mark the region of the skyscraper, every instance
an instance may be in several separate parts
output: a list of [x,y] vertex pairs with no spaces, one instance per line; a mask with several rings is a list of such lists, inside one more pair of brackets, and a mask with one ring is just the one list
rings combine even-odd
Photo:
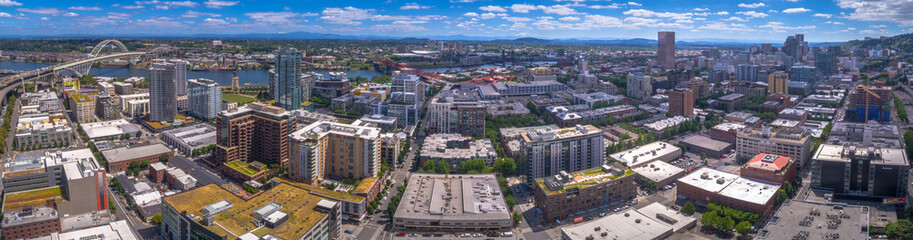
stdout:
[[781,93],[788,94],[788,85],[789,77],[785,72],[781,71],[777,71],[768,75],[768,89],[770,93]]
[[187,62],[180,60],[174,60],[170,62],[175,63],[175,68],[174,72],[175,76],[175,95],[180,96],[187,95],[187,85],[186,68]]
[[177,113],[177,105],[176,82],[177,72],[176,70],[178,65],[173,62],[155,63],[150,69],[150,107],[149,120],[154,122],[161,121],[173,121]]
[[652,83],[653,77],[638,72],[636,73],[632,73],[627,75],[627,95],[628,97],[640,100],[646,100],[652,96]]
[[840,49],[839,45],[834,47],[829,47],[827,51],[818,51],[814,53],[815,59],[815,66],[821,76],[829,76],[837,72],[838,68],[838,64],[837,57],[840,53]]
[[793,36],[788,36],[781,50],[788,56],[792,57],[792,62],[801,62],[803,58],[806,54],[808,50],[808,43],[804,41],[804,34],[797,34]]
[[423,108],[424,98],[425,86],[418,76],[404,73],[399,73],[392,78],[390,99],[388,99],[387,110],[387,115],[397,117],[398,119],[398,127],[404,127],[407,125],[413,125],[417,124],[419,117],[419,111]]
[[214,151],[215,164],[225,163],[237,160],[248,162],[257,161],[266,164],[276,163],[284,166],[288,163],[289,151],[288,135],[296,130],[295,116],[279,107],[257,102],[253,102],[240,107],[219,112],[216,121],[217,131],[216,142],[217,146]]
[[294,180],[314,184],[325,178],[363,179],[364,178],[377,177],[381,167],[381,147],[380,128],[353,125],[323,121],[317,121],[289,135],[290,152],[289,175]]
[[270,87],[273,94],[272,98],[275,100],[275,104],[287,110],[291,110],[300,109],[302,101],[301,92],[301,54],[296,48],[283,48],[278,51],[276,55],[274,73],[275,75]]
[[757,81],[759,66],[754,64],[740,64],[737,66],[737,70],[736,81],[743,81],[752,82]]
[[657,61],[657,65],[662,68],[675,68],[675,32],[663,32],[658,32],[658,38]]
[[208,120],[216,118],[219,111],[221,111],[221,88],[214,80],[200,78],[202,79],[192,79],[188,81],[189,110],[190,114],[195,117],[206,120]]
[[690,116],[695,114],[693,110],[695,101],[693,92],[689,89],[685,88],[677,88],[669,92],[669,104],[670,108],[669,112],[674,116]]

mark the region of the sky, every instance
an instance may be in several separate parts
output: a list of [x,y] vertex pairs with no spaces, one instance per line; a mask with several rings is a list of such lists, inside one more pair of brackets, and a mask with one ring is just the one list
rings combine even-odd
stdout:
[[464,0],[329,0],[271,0],[100,1],[80,0],[0,0],[0,35],[38,36],[84,34],[89,35],[174,35],[308,32],[350,35],[373,35],[397,37],[414,37],[456,35],[512,38],[531,37],[554,39],[618,39],[641,38],[655,39],[658,31],[676,31],[676,40],[717,39],[759,41],[783,41],[788,34],[804,33],[808,42],[843,41],[913,32],[913,0],[645,0],[548,0],[526,1]]

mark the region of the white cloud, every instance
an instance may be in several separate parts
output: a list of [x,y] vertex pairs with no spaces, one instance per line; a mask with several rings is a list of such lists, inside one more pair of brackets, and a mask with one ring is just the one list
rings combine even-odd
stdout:
[[769,16],[768,14],[752,11],[748,11],[744,12],[738,12],[735,14],[739,14],[747,16],[751,18],[763,18]]
[[815,17],[830,18],[834,15],[830,14],[817,13],[812,15]]
[[844,23],[843,22],[833,21],[828,21],[824,23],[829,24],[840,25],[844,25]]
[[488,6],[479,7],[480,10],[490,12],[508,12],[506,11],[508,10],[503,7],[490,5]]
[[593,5],[587,6],[587,8],[596,9],[616,9],[620,8],[623,4],[614,3],[610,5]]
[[75,17],[79,16],[79,14],[72,12],[68,12],[64,14],[63,15],[63,16],[70,17]]
[[899,23],[902,26],[913,26],[913,14],[909,14],[913,11],[913,1],[907,0],[887,0],[873,1],[845,0],[836,0],[838,7],[845,9],[853,9],[853,11],[844,17],[852,20],[867,21],[879,21]]
[[470,17],[478,17],[479,15],[478,13],[472,12],[468,12],[464,14],[463,15],[463,16]]
[[650,10],[640,9],[634,9],[623,12],[623,14],[638,17],[658,17],[662,18],[683,19],[689,19],[691,18],[689,14],[683,13],[659,12],[655,12]]
[[642,6],[642,4],[635,2],[629,2],[626,4],[633,6]]
[[49,20],[49,18],[47,17],[41,17],[40,20],[45,21]]
[[785,32],[785,30],[801,30],[814,29],[817,27],[815,26],[796,26],[792,27],[790,26],[786,26],[781,22],[768,22],[768,23],[764,25],[758,26],[760,28],[769,28],[774,32]]
[[230,24],[229,21],[223,19],[211,18],[207,18],[202,21],[203,26],[204,25],[209,26],[221,26]]
[[698,29],[711,30],[726,31],[730,31],[751,32],[756,30],[749,28],[743,24],[730,23],[728,24],[720,22],[715,22],[702,26],[698,27]]
[[789,8],[782,11],[784,13],[801,13],[808,12],[812,11],[812,10],[804,8]]
[[888,32],[882,29],[878,30],[863,30],[859,31],[860,34],[869,35],[884,35],[888,33]]
[[871,28],[885,28],[888,26],[884,25],[870,25]]
[[24,5],[21,3],[16,1],[10,0],[0,0],[0,6],[5,7],[20,6]]
[[787,0],[785,1],[792,2],[797,2],[800,0]]
[[480,18],[483,19],[491,19],[497,17],[496,14],[489,12],[488,13],[484,13],[480,15]]
[[547,14],[568,15],[579,14],[577,11],[565,5],[558,5],[546,6],[540,5],[536,7],[540,9],[545,13]]
[[390,24],[378,25],[372,26],[372,29],[377,31],[384,32],[408,32],[423,31],[427,29],[422,26],[416,25],[414,24],[419,24],[426,23],[423,21],[395,21]]
[[182,14],[181,17],[186,18],[197,18],[201,16],[215,17],[219,17],[221,16],[220,14],[212,13],[199,12],[197,11],[189,10]]
[[510,6],[510,8],[511,10],[516,13],[527,13],[532,10],[536,10],[537,8],[536,6],[527,4],[514,4]]
[[763,3],[753,3],[751,4],[741,3],[737,5],[739,6],[737,7],[748,8],[757,8],[767,6]]
[[[240,3],[240,1],[227,1],[213,0],[209,0],[202,3],[208,8],[219,9],[220,9],[224,7],[228,7],[236,5]],[[220,20],[222,19],[218,19],[216,20]]]
[[99,11],[103,9],[99,7],[92,7],[76,6],[75,6],[67,8],[70,10],[88,11]]
[[562,21],[578,21],[581,19],[578,17],[569,16],[567,17],[563,17],[558,20]]
[[297,22],[294,18],[305,16],[302,14],[291,12],[251,12],[243,14],[256,22],[268,24],[287,24]]
[[691,10],[696,11],[707,11],[710,9],[708,8],[694,8]]
[[406,10],[421,9],[428,9],[432,7],[430,6],[426,6],[420,5],[417,3],[408,3],[403,6],[399,8],[402,10]]
[[727,19],[725,19],[723,20],[730,21],[737,21],[742,22],[749,21],[745,19],[740,17],[734,16]]
[[[199,5],[198,3],[189,1],[166,1],[152,0],[150,1],[135,1],[135,4],[140,5],[153,5],[155,9],[166,10],[176,7],[195,7]],[[161,19],[156,20],[160,21]]]
[[729,15],[730,13],[726,11],[721,11],[714,14],[718,15]]
[[32,13],[36,14],[51,15],[55,16],[60,15],[65,13],[66,11],[55,8],[48,8],[40,7],[38,8],[18,8],[15,10],[22,12]]
[[533,21],[533,19],[525,17],[503,17],[501,18],[507,21],[516,23],[519,22],[528,22]]
[[11,14],[4,12],[0,12],[0,18],[11,18],[12,16]]
[[344,8],[327,8],[322,11],[322,15],[323,15],[320,19],[329,23],[334,24],[356,26],[362,23],[354,20],[362,20],[367,19],[373,16],[373,10],[361,9],[349,6]]

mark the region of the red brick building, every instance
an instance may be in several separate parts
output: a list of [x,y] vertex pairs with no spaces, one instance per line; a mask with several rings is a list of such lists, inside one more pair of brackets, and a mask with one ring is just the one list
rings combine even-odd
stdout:
[[148,160],[149,164],[159,162],[161,155],[164,154],[168,155],[169,159],[174,156],[174,151],[162,144],[155,144],[137,147],[125,147],[108,150],[101,152],[107,163],[107,170],[110,172],[119,172],[127,170],[131,162],[142,162]]
[[375,177],[366,178],[362,179],[360,184],[353,189],[352,193],[355,195],[364,197],[366,198],[366,202],[370,203],[376,198],[378,194],[382,189],[384,182],[380,179]]
[[604,206],[616,202],[629,200],[636,197],[636,186],[634,182],[635,176],[634,172],[626,169],[614,169],[602,170],[597,168],[568,174],[562,174],[536,179],[535,184],[534,196],[537,207],[543,210],[545,221],[576,217],[572,214]]
[[165,173],[167,168],[164,164],[160,163],[154,163],[149,166],[149,173],[152,180],[156,183],[160,183],[164,181]]
[[787,181],[794,179],[797,173],[795,161],[791,158],[772,154],[760,153],[747,162],[740,170],[740,176],[757,180],[777,183],[782,184]]
[[26,207],[20,210],[5,212],[3,214],[2,235],[3,239],[31,239],[50,235],[52,233],[61,231],[60,223],[60,219],[55,208],[46,206],[40,206],[38,207]]
[[737,136],[738,131],[746,127],[745,125],[734,123],[721,123],[711,128],[710,131],[709,136],[714,139],[727,142],[734,143],[736,142]]
[[676,193],[679,199],[691,202],[698,206],[706,206],[709,202],[759,214],[763,217],[767,217],[774,213],[776,202],[776,193],[781,186],[757,181],[720,171],[707,167],[699,169],[684,177],[679,179],[676,189]]

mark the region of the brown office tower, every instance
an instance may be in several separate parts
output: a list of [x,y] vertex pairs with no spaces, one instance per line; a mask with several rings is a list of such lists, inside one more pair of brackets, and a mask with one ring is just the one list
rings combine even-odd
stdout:
[[669,112],[674,116],[691,116],[695,114],[693,110],[695,102],[693,93],[690,89],[682,88],[677,88],[669,92],[669,104],[670,108]]
[[658,32],[658,38],[657,61],[657,65],[662,68],[675,68],[675,32],[663,32]]
[[215,153],[215,165],[238,160],[247,162],[252,161],[259,161],[267,164],[276,163],[286,166],[288,161],[289,145],[287,138],[289,134],[296,130],[294,115],[284,109],[263,103],[254,102],[241,107],[220,112],[217,117],[217,147]]

